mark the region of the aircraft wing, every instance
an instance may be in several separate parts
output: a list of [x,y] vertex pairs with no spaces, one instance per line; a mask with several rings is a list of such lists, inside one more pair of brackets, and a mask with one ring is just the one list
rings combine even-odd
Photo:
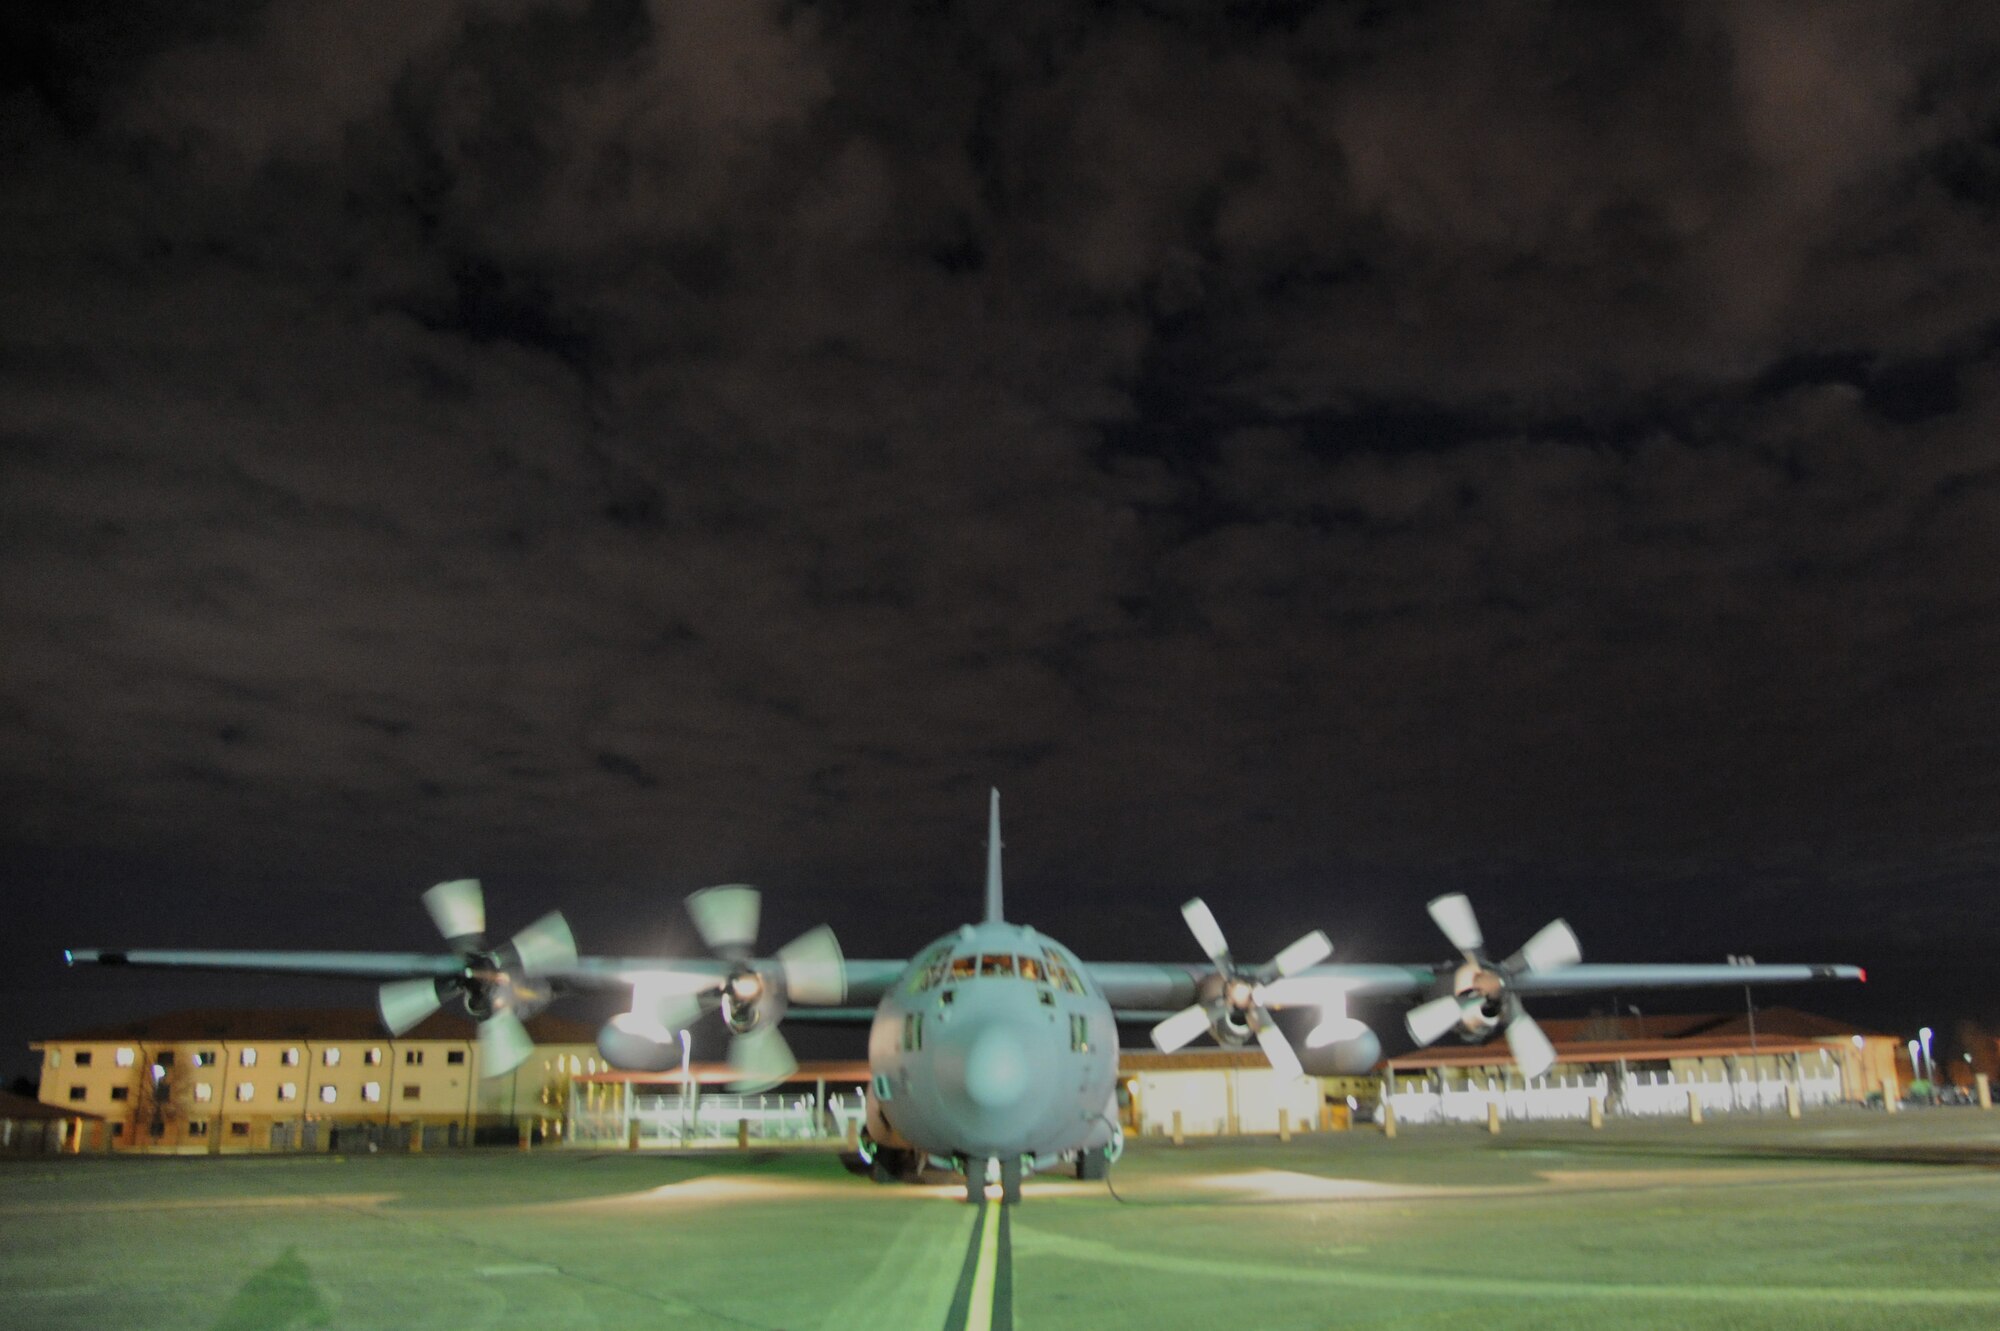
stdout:
[[[1198,985],[1214,968],[1203,964],[1104,962],[1085,962],[1085,969],[1115,1010],[1124,1015],[1178,1009],[1196,1002]],[[1337,989],[1353,997],[1418,996],[1437,980],[1437,970],[1429,965],[1410,966],[1387,964],[1325,964],[1304,969],[1283,983],[1297,985],[1296,991]]]
[[1513,977],[1509,986],[1521,994],[1557,994],[1675,988],[1781,984],[1831,980],[1866,981],[1865,971],[1858,966],[1829,964],[1608,964],[1579,964]]

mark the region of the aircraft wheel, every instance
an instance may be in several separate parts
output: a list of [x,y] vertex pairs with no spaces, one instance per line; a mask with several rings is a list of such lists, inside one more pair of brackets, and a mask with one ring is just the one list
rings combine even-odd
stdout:
[[1098,1181],[1108,1177],[1110,1161],[1106,1148],[1093,1148],[1078,1152],[1076,1162],[1076,1178],[1087,1181]]

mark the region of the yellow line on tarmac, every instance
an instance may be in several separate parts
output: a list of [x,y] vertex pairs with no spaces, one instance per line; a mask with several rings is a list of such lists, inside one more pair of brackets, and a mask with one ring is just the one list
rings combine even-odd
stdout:
[[1002,1203],[987,1199],[981,1203],[986,1210],[966,1323],[964,1331],[991,1331],[996,1278]]

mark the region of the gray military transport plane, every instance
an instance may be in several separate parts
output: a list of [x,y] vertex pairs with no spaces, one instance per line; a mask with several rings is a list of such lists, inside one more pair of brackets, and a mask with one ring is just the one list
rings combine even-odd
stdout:
[[1316,1008],[1319,1019],[1305,1039],[1319,1071],[1364,1072],[1378,1062],[1381,1043],[1370,1028],[1347,1013],[1349,999],[1420,999],[1405,1018],[1413,1040],[1427,1045],[1452,1032],[1471,1042],[1501,1031],[1524,1077],[1533,1081],[1556,1063],[1556,1050],[1521,1004],[1534,995],[1866,978],[1858,967],[1829,965],[1583,965],[1576,935],[1558,919],[1500,962],[1491,959],[1467,898],[1449,894],[1428,906],[1459,958],[1439,964],[1325,964],[1333,945],[1322,931],[1306,934],[1261,967],[1238,962],[1206,904],[1195,898],[1181,908],[1207,963],[1084,962],[1055,940],[1004,918],[998,791],[990,803],[985,919],[939,938],[912,960],[845,960],[830,930],[820,926],[765,957],[754,954],[761,902],[756,889],[736,884],[697,891],[686,903],[709,958],[580,957],[563,916],[551,912],[499,945],[487,940],[482,891],[474,879],[438,884],[422,898],[450,953],[69,950],[68,963],[341,977],[379,981],[378,1005],[386,1028],[399,1035],[454,999],[477,1021],[483,1075],[514,1070],[533,1048],[522,1020],[567,991],[629,992],[632,1005],[602,1028],[597,1045],[613,1067],[659,1072],[678,1063],[676,1030],[717,1009],[731,1034],[728,1056],[739,1089],[761,1089],[787,1078],[797,1063],[777,1027],[782,1018],[871,1022],[865,1152],[878,1179],[917,1179],[928,1166],[963,1171],[971,1200],[997,1172],[1005,1201],[1018,1201],[1023,1172],[1067,1165],[1081,1178],[1102,1178],[1123,1144],[1116,1113],[1117,1020],[1151,1020],[1154,1046],[1171,1053],[1206,1032],[1228,1047],[1256,1041],[1279,1074],[1300,1075],[1302,1062],[1271,1013],[1290,1007]]

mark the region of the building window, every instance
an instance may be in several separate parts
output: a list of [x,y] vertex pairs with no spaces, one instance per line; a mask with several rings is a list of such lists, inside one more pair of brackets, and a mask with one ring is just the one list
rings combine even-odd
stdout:
[[257,1049],[245,1047],[240,1054],[240,1066],[245,1067],[255,1067],[257,1062]]
[[118,1047],[114,1055],[114,1063],[121,1068],[128,1068],[133,1066],[135,1061],[135,1050],[131,1047]]
[[74,1058],[74,1066],[81,1068],[91,1066],[92,1060],[92,1052],[87,1050],[78,1050]]
[[382,1050],[378,1047],[371,1047],[367,1052],[365,1056],[365,1062],[369,1065],[379,1065],[382,1061]]
[[323,1058],[324,1065],[330,1067],[339,1065],[341,1052],[339,1048],[329,1048],[324,1051]]
[[407,1066],[417,1066],[423,1063],[424,1055],[422,1050],[416,1049],[405,1049],[404,1061]]
[[401,1094],[403,1100],[412,1101],[419,1099],[420,1095],[420,1086],[415,1084],[407,1084],[402,1087]]
[[278,1095],[279,1101],[291,1101],[296,1099],[297,1091],[297,1083],[285,1082],[279,1088]]
[[462,1050],[452,1050],[447,1052],[447,1063],[450,1065],[462,1065],[465,1061],[465,1052]]
[[240,1082],[236,1088],[236,1098],[240,1101],[248,1101],[252,1099],[255,1093],[253,1084],[248,1082]]
[[86,1087],[80,1085],[70,1087],[68,1093],[68,1099],[73,1102],[76,1102],[85,1100],[87,1093]]
[[193,1097],[195,1101],[206,1103],[213,1099],[213,1087],[206,1083],[196,1083],[193,1088]]
[[249,1123],[240,1121],[230,1122],[230,1134],[235,1137],[247,1137],[249,1133]]
[[364,1084],[362,1090],[363,1100],[372,1103],[379,1102],[381,1098],[381,1084],[377,1082],[369,1082]]
[[216,1062],[216,1052],[212,1050],[201,1050],[195,1052],[193,1056],[193,1065],[197,1067],[213,1066]]
[[175,1060],[175,1053],[171,1050],[159,1052],[154,1066],[165,1069],[174,1066]]
[[324,1103],[334,1103],[338,1094],[335,1086],[328,1084],[320,1087],[319,1098]]
[[110,1130],[111,1136],[115,1138],[123,1135],[125,1124],[115,1122],[110,1125]]
[[61,1051],[57,1049],[50,1049],[45,1051],[45,1067],[52,1069],[57,1069],[61,1067]]
[[287,1066],[297,1066],[300,1061],[300,1052],[298,1048],[294,1047],[285,1049],[280,1061]]
[[187,1128],[188,1135],[192,1137],[206,1137],[208,1130],[208,1122],[204,1120],[193,1120],[188,1123]]
[[129,1087],[120,1086],[112,1088],[111,1093],[111,1099],[114,1101],[125,1101],[129,1099]]

